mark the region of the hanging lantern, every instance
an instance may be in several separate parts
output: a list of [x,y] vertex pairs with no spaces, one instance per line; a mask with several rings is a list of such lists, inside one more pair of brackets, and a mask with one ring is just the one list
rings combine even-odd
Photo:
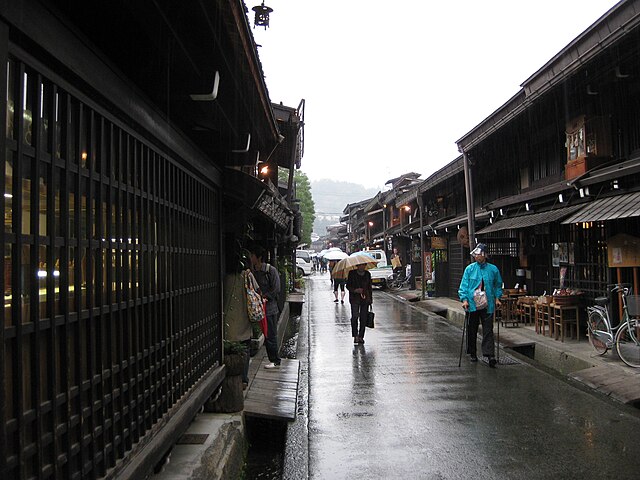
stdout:
[[269,14],[274,10],[269,7],[264,5],[264,1],[260,6],[256,6],[251,9],[255,12],[254,24],[254,28],[257,26],[265,26],[265,31],[269,24]]

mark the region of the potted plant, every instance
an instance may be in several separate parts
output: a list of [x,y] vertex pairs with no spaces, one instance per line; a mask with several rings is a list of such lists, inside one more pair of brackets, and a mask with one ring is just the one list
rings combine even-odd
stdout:
[[245,355],[247,354],[246,347],[243,343],[235,341],[223,340],[224,363],[226,367],[226,376],[230,376],[241,375],[244,367]]

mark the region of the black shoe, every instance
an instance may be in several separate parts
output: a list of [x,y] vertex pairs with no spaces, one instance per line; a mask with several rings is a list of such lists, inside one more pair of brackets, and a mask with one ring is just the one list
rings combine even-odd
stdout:
[[337,303],[338,301],[338,299],[336,299],[335,298],[334,303]]
[[494,357],[490,357],[489,360],[489,367],[492,368],[496,368],[497,362],[497,361]]
[[470,361],[472,362],[476,362],[478,361],[478,357],[475,355],[471,355],[470,357]]

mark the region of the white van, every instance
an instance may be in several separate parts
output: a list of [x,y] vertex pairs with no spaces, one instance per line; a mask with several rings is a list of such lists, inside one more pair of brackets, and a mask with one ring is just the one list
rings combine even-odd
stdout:
[[369,270],[372,280],[372,285],[381,288],[386,288],[388,284],[389,278],[393,273],[392,267],[388,263],[385,251],[381,250],[367,250],[362,252],[374,258],[378,262],[376,268]]
[[300,275],[310,275],[312,272],[312,262],[310,252],[306,250],[296,250],[296,261],[297,273]]
[[386,253],[382,250],[367,250],[362,252],[367,254],[371,256],[378,261],[377,269],[378,268],[385,267],[388,265]]

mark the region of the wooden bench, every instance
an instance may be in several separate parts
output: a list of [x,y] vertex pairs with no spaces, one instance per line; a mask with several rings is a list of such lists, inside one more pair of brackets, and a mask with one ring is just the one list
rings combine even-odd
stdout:
[[261,417],[276,420],[284,420],[288,421],[295,420],[296,414],[300,361],[296,359],[282,359],[280,367],[273,369],[265,369],[264,365],[270,362],[265,354],[255,370],[255,375],[250,375],[250,382],[245,395],[244,406],[244,412],[245,416]]

